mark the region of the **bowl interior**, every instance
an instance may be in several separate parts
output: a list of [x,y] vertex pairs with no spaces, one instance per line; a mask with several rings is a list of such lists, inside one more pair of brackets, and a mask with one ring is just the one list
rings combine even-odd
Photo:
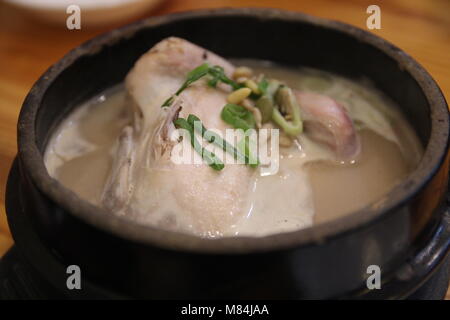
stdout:
[[[424,159],[417,170],[384,201],[386,211],[417,191],[431,173],[436,171],[445,155],[448,137],[448,113],[441,93],[429,75],[405,53],[381,39],[361,30],[341,23],[309,17],[304,15],[273,10],[244,10],[240,9],[171,15],[142,21],[99,37],[77,48],[50,69],[40,81],[32,94],[39,104],[34,123],[34,136],[38,150],[42,155],[53,130],[66,115],[77,105],[108,88],[122,82],[135,61],[161,39],[171,36],[182,37],[225,57],[264,59],[295,67],[304,66],[329,71],[354,79],[365,77],[371,79],[374,85],[400,106],[401,110],[416,132],[426,150]],[[348,221],[353,220],[354,225],[380,214],[380,210],[369,207],[341,219],[338,223],[322,227],[325,233],[331,230],[336,233],[349,228]],[[35,180],[50,179],[47,174],[36,172]],[[29,120],[25,112],[21,117],[24,131]],[[318,227],[313,227],[313,232],[318,232]]]

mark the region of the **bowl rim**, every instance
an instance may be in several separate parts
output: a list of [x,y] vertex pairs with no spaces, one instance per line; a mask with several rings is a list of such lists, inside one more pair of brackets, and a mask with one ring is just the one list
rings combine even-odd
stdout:
[[[391,211],[401,206],[417,194],[424,185],[434,177],[444,161],[447,153],[449,141],[449,113],[445,99],[437,84],[423,67],[402,50],[385,40],[369,32],[341,22],[312,16],[302,13],[276,9],[260,8],[222,8],[218,9],[204,9],[170,14],[141,20],[98,36],[82,44],[69,52],[60,60],[53,65],[36,81],[24,101],[18,120],[18,146],[20,162],[36,187],[64,210],[88,224],[114,235],[133,242],[173,250],[188,252],[223,254],[241,254],[288,249],[301,246],[322,244],[361,228],[384,217]],[[304,229],[259,237],[242,236],[208,239],[179,232],[163,230],[152,226],[144,226],[124,217],[112,214],[107,210],[88,203],[49,175],[36,142],[35,120],[45,92],[64,70],[82,56],[93,54],[123,38],[132,36],[141,29],[167,24],[180,20],[220,16],[225,17],[236,16],[306,23],[346,34],[383,52],[398,63],[400,69],[407,72],[417,83],[423,92],[430,106],[431,128],[430,138],[418,167],[382,198],[358,210],[339,218]]]

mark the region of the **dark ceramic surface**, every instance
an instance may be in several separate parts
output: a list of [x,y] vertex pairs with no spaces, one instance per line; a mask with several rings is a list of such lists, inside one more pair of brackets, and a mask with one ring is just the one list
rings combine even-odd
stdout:
[[[400,297],[423,281],[449,250],[448,219],[444,217],[444,199],[448,178],[448,158],[449,118],[447,106],[441,92],[427,72],[404,52],[383,40],[364,31],[344,24],[295,13],[265,9],[225,9],[185,13],[149,19],[106,34],[78,47],[49,69],[33,87],[24,103],[18,125],[20,183],[23,211],[33,222],[35,228],[53,256],[64,264],[78,264],[92,282],[127,296],[156,298],[207,297],[326,298],[364,293],[367,265],[381,265],[384,282],[403,287],[395,290],[388,284],[381,292],[368,294]],[[56,125],[74,106],[122,80],[138,57],[167,35],[183,37],[226,57],[246,57],[266,59],[293,66],[302,65],[331,71],[353,78],[366,77],[401,106],[402,110],[417,132],[426,150],[419,167],[383,199],[343,218],[305,230],[260,238],[239,237],[226,239],[208,240],[138,225],[82,201],[49,176],[41,159],[46,142]],[[427,258],[418,262],[416,257],[438,237],[438,244],[421,256]],[[8,216],[16,214],[8,210]]]
[[[8,178],[8,194],[7,201],[8,211],[15,213],[9,215],[10,226],[16,240],[16,245],[0,261],[0,299],[59,299],[64,298],[75,299],[80,298],[87,299],[119,299],[128,298],[113,291],[100,288],[83,277],[82,290],[67,290],[65,283],[65,270],[66,266],[58,260],[48,247],[43,244],[30,222],[30,217],[21,209],[24,198],[20,196],[19,172],[17,161],[15,161]],[[439,225],[432,240],[428,242],[427,246],[410,261],[401,267],[403,274],[411,274],[412,267],[423,270],[415,273],[418,279],[414,279],[407,281],[389,281],[387,291],[384,284],[382,296],[376,290],[374,295],[366,292],[356,292],[352,294],[339,296],[339,298],[379,298],[402,297],[417,300],[443,299],[447,291],[450,274],[450,255],[441,262],[442,255],[441,250],[446,246],[436,242],[448,240],[449,229],[447,220],[447,235],[443,234],[445,222]],[[417,285],[418,289],[413,291]],[[450,200],[450,193],[447,198]]]

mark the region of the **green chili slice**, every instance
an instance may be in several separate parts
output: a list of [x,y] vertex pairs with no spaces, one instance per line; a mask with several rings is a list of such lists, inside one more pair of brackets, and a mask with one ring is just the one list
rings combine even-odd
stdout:
[[302,132],[303,128],[302,121],[300,115],[300,109],[296,98],[289,87],[284,86],[277,90],[276,97],[277,101],[279,105],[283,106],[285,110],[289,110],[292,117],[292,121],[287,121],[280,112],[277,108],[273,108],[272,119],[276,124],[282,128],[285,133],[292,136],[296,136]]

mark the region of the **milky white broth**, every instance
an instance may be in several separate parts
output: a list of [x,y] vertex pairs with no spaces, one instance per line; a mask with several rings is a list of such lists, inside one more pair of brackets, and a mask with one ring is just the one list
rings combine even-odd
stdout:
[[[280,79],[293,89],[308,90],[327,95],[344,105],[354,122],[361,140],[362,153],[356,162],[343,164],[331,160],[330,150],[301,135],[290,148],[280,148],[280,170],[276,175],[263,177],[257,175],[251,184],[250,198],[245,201],[245,215],[220,236],[247,235],[257,236],[299,229],[340,217],[382,198],[389,190],[415,168],[422,154],[422,149],[417,138],[394,104],[364,81],[350,81],[332,74],[308,69],[289,69],[263,61],[235,59],[235,65],[246,65],[270,78]],[[50,139],[45,155],[45,162],[49,173],[82,198],[96,205],[101,205],[101,196],[111,167],[118,136],[129,120],[126,108],[126,93],[121,85],[107,91],[80,106],[63,121]],[[154,215],[160,212],[183,212],[171,195],[155,203]],[[152,224],[151,220],[139,216],[129,218],[145,224]],[[171,229],[170,220],[159,227]]]

